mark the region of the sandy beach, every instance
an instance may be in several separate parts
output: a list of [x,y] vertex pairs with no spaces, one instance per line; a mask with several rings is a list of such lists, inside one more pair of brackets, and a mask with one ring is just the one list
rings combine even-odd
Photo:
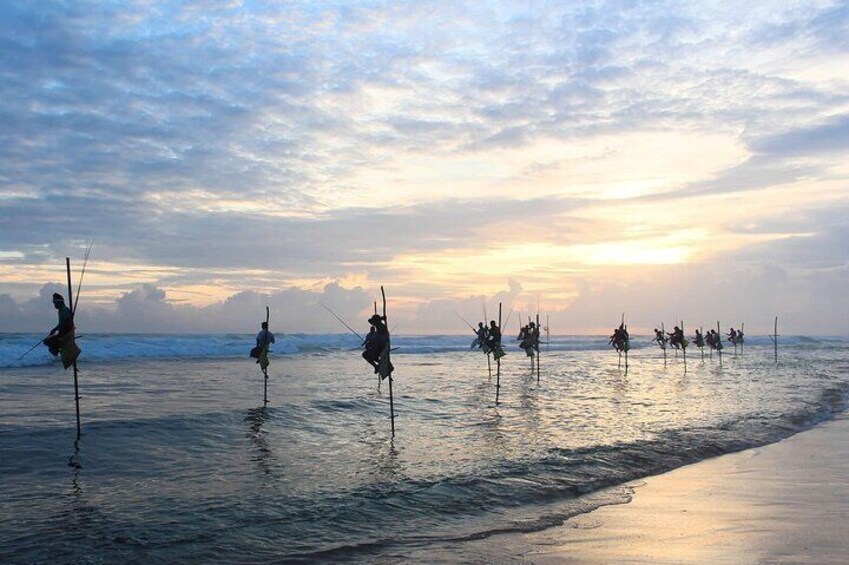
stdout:
[[561,527],[521,536],[535,548],[522,557],[536,563],[799,563],[807,564],[846,563],[849,552],[849,414],[844,413],[837,418],[775,444],[708,460],[630,484],[634,489],[633,500],[627,504],[605,507],[569,520]]

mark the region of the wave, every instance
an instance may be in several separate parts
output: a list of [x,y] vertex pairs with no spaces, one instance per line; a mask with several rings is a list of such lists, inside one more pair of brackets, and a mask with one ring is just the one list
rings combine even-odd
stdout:
[[[81,361],[106,361],[128,359],[183,358],[233,358],[245,356],[254,344],[254,334],[192,334],[170,335],[136,334],[82,334],[77,341],[83,351]],[[271,352],[278,355],[307,354],[322,354],[347,350],[359,350],[360,340],[351,334],[279,334]],[[0,368],[45,365],[58,362],[40,345],[23,358],[18,358],[41,339],[38,334],[0,334]],[[425,354],[468,351],[473,337],[461,335],[432,335],[428,336],[393,336],[393,345],[403,354]],[[542,344],[542,352],[595,351],[609,349],[608,337],[604,336],[551,336],[550,340]],[[780,347],[812,347],[849,344],[849,339],[842,337],[781,336]],[[632,336],[631,347],[636,350],[656,347],[649,336]],[[746,337],[746,346],[772,346],[772,340],[766,336]],[[513,348],[515,344],[509,337],[505,342],[507,348]]]
[[[823,391],[820,402],[809,408],[771,418],[751,415],[712,427],[693,427],[666,431],[646,440],[569,449],[550,448],[544,457],[532,460],[505,462],[485,473],[465,476],[444,477],[434,481],[411,481],[397,486],[394,490],[364,493],[350,492],[346,495],[368,500],[369,504],[356,503],[361,510],[374,512],[370,519],[379,521],[384,511],[393,519],[412,524],[425,515],[431,519],[411,538],[372,539],[339,545],[288,557],[306,562],[342,557],[359,561],[382,553],[391,547],[395,555],[399,546],[421,546],[424,541],[430,544],[453,544],[482,539],[495,535],[539,531],[560,525],[573,516],[589,512],[605,505],[628,502],[632,490],[624,485],[637,479],[662,473],[712,457],[770,444],[807,429],[847,409],[849,405],[849,386],[843,385]],[[502,518],[475,523],[470,517],[481,510],[493,511]],[[460,528],[460,524],[478,526],[472,529]],[[602,491],[618,485],[620,490]]]

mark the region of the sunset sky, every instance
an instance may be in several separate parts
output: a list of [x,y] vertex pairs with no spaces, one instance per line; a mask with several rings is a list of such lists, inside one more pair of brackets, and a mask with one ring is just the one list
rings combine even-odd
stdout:
[[849,316],[849,2],[828,1],[320,2],[181,1],[23,2],[0,3],[0,331],[34,331],[55,324],[49,293],[63,288],[65,255],[80,269],[88,240],[95,242],[83,285],[78,325],[92,331],[250,331],[270,304],[279,331],[345,331],[318,304],[324,302],[358,325],[385,284],[398,333],[467,332],[455,312],[478,321],[484,295],[491,318],[496,307],[551,316],[552,333],[597,333],[611,329],[624,311],[636,331],[680,319],[696,325],[745,323],[749,333],[766,332],[776,314],[790,333],[847,334]]

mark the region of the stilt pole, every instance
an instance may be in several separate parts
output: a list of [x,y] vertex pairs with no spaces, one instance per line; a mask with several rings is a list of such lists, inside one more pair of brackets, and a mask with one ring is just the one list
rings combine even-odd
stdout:
[[[687,372],[687,364],[686,351],[686,347],[682,340],[681,347],[683,352],[684,368],[684,374],[688,373]],[[684,323],[682,319],[680,329],[682,333],[683,336],[684,334]]]
[[539,306],[539,297],[538,299],[538,310],[536,316],[536,333],[535,346],[537,350],[536,352],[537,362],[536,360],[537,368],[537,381],[539,384],[540,378],[540,364],[541,350],[539,337],[540,335],[540,329]]
[[717,351],[718,351],[720,367],[721,367],[722,363],[722,357],[721,340],[722,342],[721,336],[720,323],[721,322],[717,321]]
[[[618,362],[618,369],[621,370],[622,366],[622,351],[621,349],[617,349],[618,357],[619,357]],[[621,320],[621,326],[624,326],[624,313],[622,313]]]
[[[663,340],[660,344],[663,351],[664,363],[664,367],[667,367],[667,359],[666,344]],[[664,323],[662,321],[661,325],[661,329],[664,340],[666,335]]]
[[777,328],[778,326],[778,318],[776,315],[774,323],[774,333],[771,337],[773,341],[774,345],[774,359],[777,364],[778,358],[778,337],[779,337]]
[[[392,371],[390,371],[388,378],[389,382],[390,402],[391,431],[393,438],[395,434],[394,413],[393,379]],[[381,286],[381,292],[383,304],[383,318],[386,325],[388,336],[389,329],[385,291],[383,286]],[[386,345],[387,349],[387,365],[391,368],[390,350],[391,352],[391,337],[390,335]]]
[[[625,374],[627,375],[629,367],[628,355],[629,353],[630,344],[629,343],[630,339],[629,336],[625,343]],[[624,323],[625,315],[623,311],[622,316],[622,324],[625,331],[627,334],[627,327]]]
[[490,379],[491,377],[491,354],[487,352],[488,373]]
[[[76,359],[73,363],[74,383],[74,388],[76,415],[77,440],[81,437],[80,400],[78,381],[78,369]],[[68,290],[69,307],[71,310],[73,322],[75,312],[72,291],[70,259],[66,256],[66,267]]]
[[[497,367],[497,371],[496,394],[496,406],[499,402],[500,392],[500,357],[496,359]],[[502,305],[503,304],[499,303],[499,307],[498,324],[499,331],[501,331],[502,315]]]
[[[269,342],[268,344],[269,338],[268,337],[270,330],[269,319],[270,321],[270,308],[266,305],[266,333],[264,337],[263,352],[260,353],[265,355],[267,359],[268,352]],[[268,379],[267,366],[262,369],[264,380],[264,404],[267,405],[268,401],[267,393]]]
[[[382,378],[378,371],[377,380],[377,387],[378,391],[380,391],[382,379]],[[374,314],[376,315],[378,314],[378,310],[377,301],[374,301],[373,306],[374,304]],[[388,324],[387,326],[387,331],[388,329]]]

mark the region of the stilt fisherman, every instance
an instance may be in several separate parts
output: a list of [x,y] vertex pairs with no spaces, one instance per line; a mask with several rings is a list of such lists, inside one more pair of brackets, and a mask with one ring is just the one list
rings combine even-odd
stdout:
[[58,312],[58,323],[54,328],[50,330],[48,337],[42,341],[48,348],[53,357],[59,355],[61,348],[69,337],[72,337],[74,328],[73,317],[71,310],[65,303],[63,296],[55,292],[52,297],[53,305]]
[[[369,337],[364,344],[364,349],[362,356],[374,369],[375,374],[380,372],[380,361],[385,356],[389,343],[389,331],[382,316],[375,314],[369,318],[368,322],[372,326],[373,332],[370,331]],[[391,364],[386,376],[392,371]],[[382,373],[382,378],[385,378]]]
[[609,344],[612,345],[615,350],[620,353],[630,350],[629,339],[629,334],[623,322],[619,327],[615,329],[609,340]]
[[269,361],[268,356],[270,345],[276,343],[274,334],[269,331],[267,322],[262,322],[260,331],[256,337],[256,346],[250,351],[250,356],[257,359],[256,363],[261,365],[261,369],[264,371],[269,365]]
[[705,345],[705,339],[703,335],[700,331],[701,330],[696,329],[695,331],[694,342],[697,348],[703,348]]

